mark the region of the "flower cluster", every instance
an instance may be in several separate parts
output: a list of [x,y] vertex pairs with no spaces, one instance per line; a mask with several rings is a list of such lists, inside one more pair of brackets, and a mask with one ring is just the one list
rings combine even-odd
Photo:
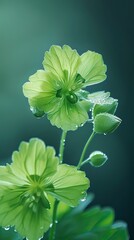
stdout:
[[55,155],[55,151],[53,147],[46,147],[42,140],[36,139],[31,139],[30,142],[23,142],[20,144],[19,151],[14,151],[12,158],[13,161],[11,165],[4,166],[0,166],[0,201],[1,205],[0,210],[0,225],[4,227],[15,226],[16,231],[20,233],[21,236],[25,237],[29,240],[37,240],[49,229],[51,222],[51,210],[50,212],[51,205],[49,201],[49,195],[71,206],[76,206],[84,196],[86,191],[89,186],[89,180],[85,177],[85,173],[81,171],[78,171],[76,167],[63,164],[59,164],[59,159]]
[[66,131],[71,130],[75,130],[81,125],[85,123],[88,119],[88,112],[85,106],[88,100],[86,97],[87,96],[87,92],[83,90],[85,87],[102,82],[106,79],[106,67],[100,54],[90,51],[86,52],[80,56],[76,50],[72,50],[69,46],[65,45],[63,47],[57,46],[52,46],[49,51],[45,53],[43,64],[44,70],[38,70],[34,75],[30,76],[29,80],[30,81],[24,84],[23,89],[24,95],[28,98],[31,109],[35,116],[40,117],[46,113],[52,125],[56,125],[57,127],[61,128]]

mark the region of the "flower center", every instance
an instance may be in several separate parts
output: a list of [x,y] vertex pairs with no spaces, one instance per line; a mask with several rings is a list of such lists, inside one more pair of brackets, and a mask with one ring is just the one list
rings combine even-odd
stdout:
[[69,102],[73,104],[77,103],[78,99],[77,95],[72,91],[63,91],[62,89],[58,89],[56,95],[57,98],[62,98],[64,96]]
[[29,208],[34,212],[38,212],[39,208],[43,207],[48,209],[49,208],[50,210],[50,205],[48,200],[47,197],[46,193],[44,191],[43,187],[41,185],[40,180],[40,176],[36,175],[31,175],[30,178],[32,180],[31,185],[24,188],[25,190],[20,200],[22,205]]
[[69,92],[66,96],[67,100],[71,103],[73,104],[77,103],[78,99],[77,95],[72,92]]

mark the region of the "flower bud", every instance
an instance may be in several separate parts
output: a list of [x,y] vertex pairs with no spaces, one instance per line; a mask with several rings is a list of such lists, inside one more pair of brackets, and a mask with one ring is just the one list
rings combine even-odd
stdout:
[[104,165],[104,164],[108,159],[106,155],[100,151],[95,151],[91,153],[89,157],[89,162],[92,166],[96,167],[100,167],[100,166]]
[[121,123],[121,119],[111,114],[107,113],[101,113],[97,115],[96,116],[94,120],[94,130],[96,133],[103,134],[111,133],[115,131],[120,124]]
[[118,100],[110,97],[109,98],[99,103],[95,104],[94,108],[93,109],[93,116],[94,118],[97,114],[102,113],[107,113],[114,114],[117,108],[118,104]]

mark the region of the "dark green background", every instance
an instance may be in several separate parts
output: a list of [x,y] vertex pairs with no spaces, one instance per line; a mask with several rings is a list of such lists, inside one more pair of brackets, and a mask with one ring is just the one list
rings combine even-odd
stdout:
[[[22,93],[22,84],[27,81],[29,76],[37,70],[42,68],[42,64],[44,53],[53,44],[67,44],[77,49],[80,54],[89,49],[101,53],[108,68],[107,74],[109,78],[104,82],[89,89],[93,91],[103,90],[110,91],[112,96],[119,99],[119,105],[117,115],[123,120],[121,126],[114,134],[105,136],[96,136],[91,146],[91,150],[102,150],[109,156],[109,160],[105,166],[99,169],[95,169],[86,167],[86,171],[91,181],[91,191],[94,192],[96,197],[94,202],[103,206],[111,205],[116,211],[116,218],[127,221],[129,229],[132,235],[133,221],[133,204],[134,200],[132,195],[133,191],[132,177],[133,175],[133,161],[132,157],[133,147],[132,126],[133,108],[132,102],[133,86],[133,70],[134,66],[133,47],[133,17],[134,7],[131,1],[116,0],[111,1],[107,0],[81,0],[73,1],[55,0],[51,1],[47,0],[0,0],[0,159],[5,163],[10,157],[13,151],[17,149],[21,140],[28,140],[32,137],[39,137],[45,140],[46,144],[53,145],[58,153],[58,147],[61,131],[51,126],[46,118],[39,120],[35,119],[29,109],[27,102]],[[65,154],[66,162],[76,164],[80,155],[83,146],[91,131],[90,125],[86,125],[75,132],[70,132],[67,137]]]

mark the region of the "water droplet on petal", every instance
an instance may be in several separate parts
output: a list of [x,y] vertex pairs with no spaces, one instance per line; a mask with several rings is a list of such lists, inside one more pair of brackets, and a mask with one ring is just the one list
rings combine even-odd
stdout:
[[9,230],[10,228],[10,226],[8,226],[3,228],[6,230]]
[[86,197],[85,197],[81,199],[81,202],[84,202],[86,199]]
[[45,115],[44,111],[41,111],[35,107],[30,107],[30,109],[34,115],[35,117],[40,118],[44,116]]
[[32,201],[29,205],[29,208],[32,208],[33,207],[33,203]]
[[53,224],[51,222],[50,227],[51,229],[53,225]]

